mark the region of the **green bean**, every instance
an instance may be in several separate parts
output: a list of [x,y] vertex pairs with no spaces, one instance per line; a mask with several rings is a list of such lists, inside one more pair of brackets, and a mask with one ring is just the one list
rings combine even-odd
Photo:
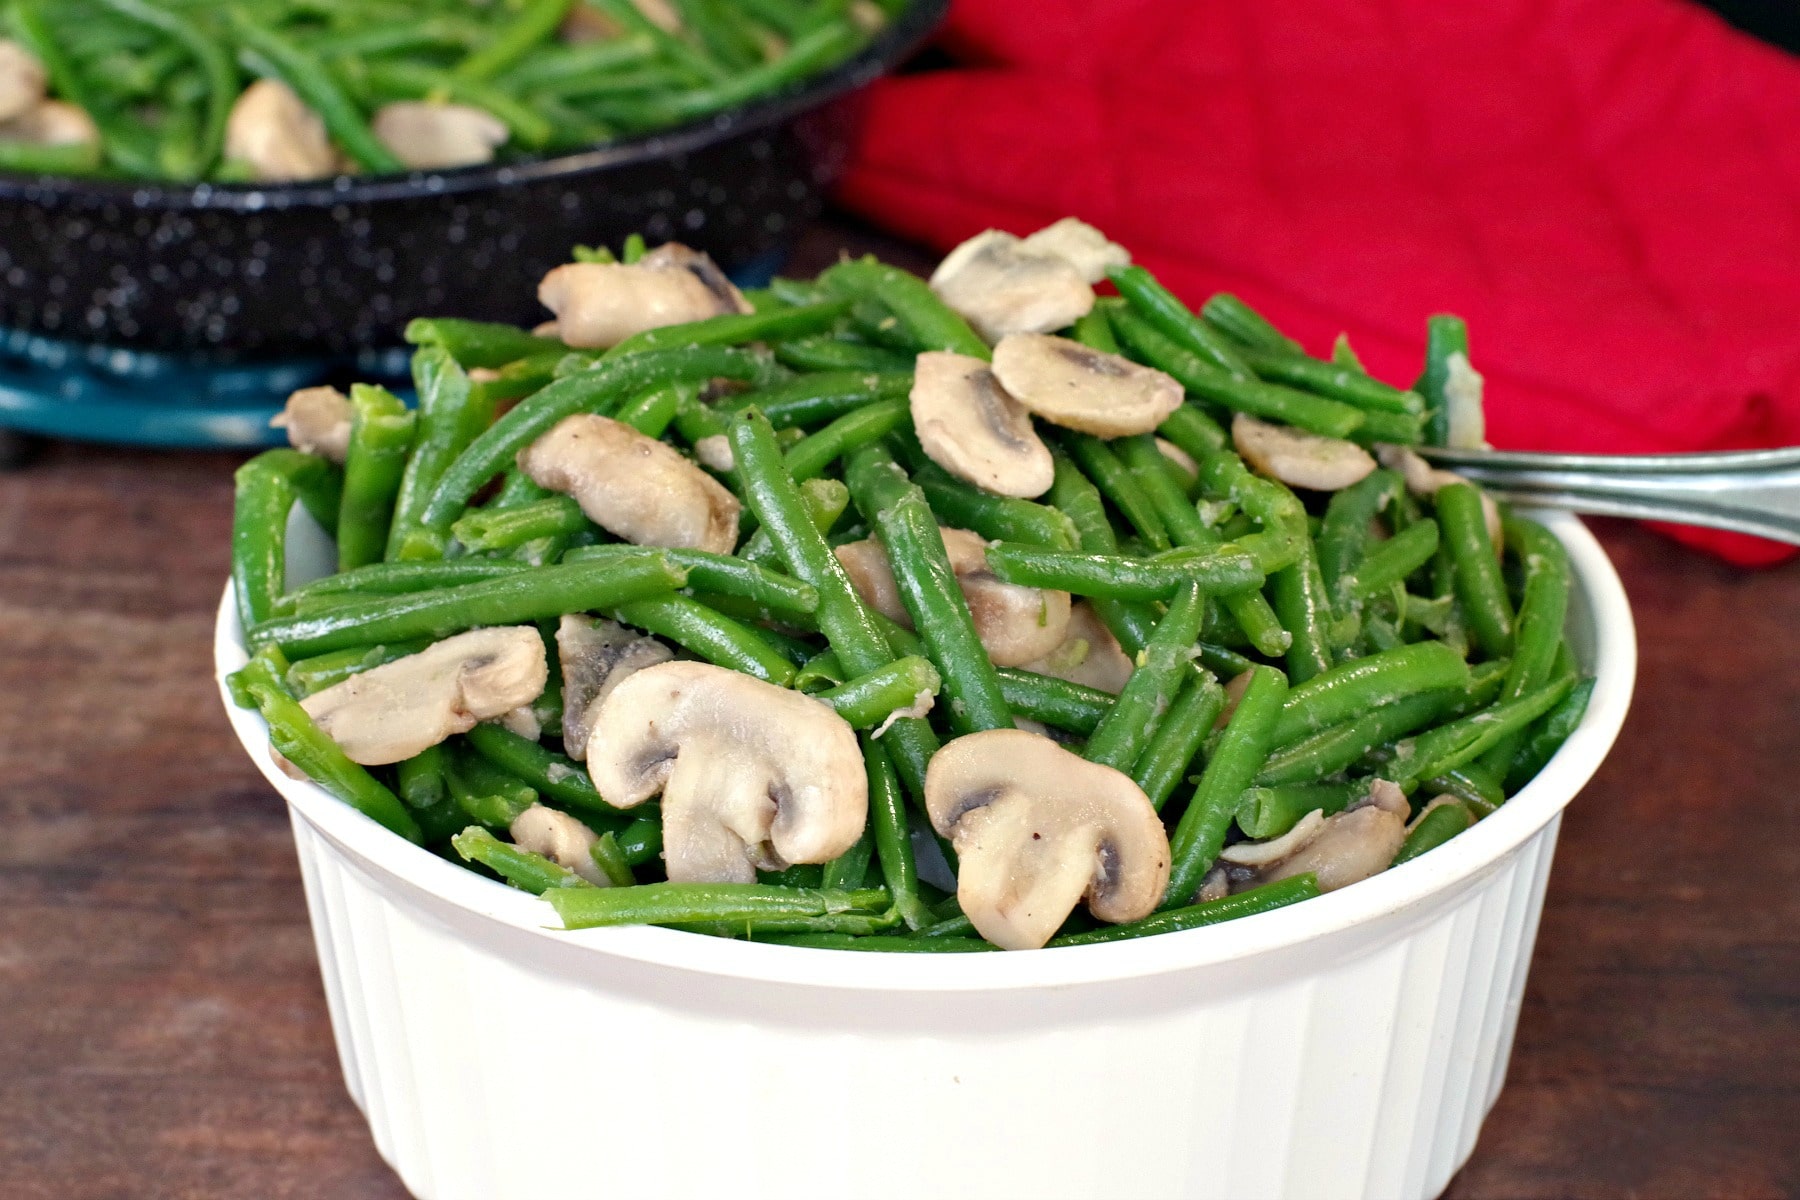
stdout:
[[1398,866],[1442,844],[1473,825],[1473,817],[1465,805],[1456,800],[1434,805],[1416,821],[1396,855],[1389,865]]
[[628,560],[556,565],[479,582],[400,595],[362,599],[314,616],[275,618],[257,624],[247,634],[254,645],[280,644],[291,653],[308,655],[371,642],[445,636],[481,625],[505,625],[606,608],[671,591],[686,584],[686,573],[658,551],[648,550]]
[[864,296],[875,298],[891,312],[923,349],[949,351],[987,360],[992,356],[988,346],[961,317],[936,296],[925,281],[901,269],[866,257],[836,264],[820,274],[818,282],[834,294],[853,299]]
[[889,752],[891,743],[879,742],[866,732],[860,735],[869,790],[869,826],[884,882],[897,910],[910,929],[919,929],[930,922],[931,915],[920,894],[904,797],[894,761]]
[[720,83],[672,96],[658,115],[670,120],[689,119],[744,103],[762,94],[775,91],[847,57],[862,42],[862,35],[848,23],[836,23],[815,30],[794,41],[781,58],[751,68]]
[[1109,319],[1104,309],[1097,306],[1076,320],[1069,336],[1074,340],[1093,349],[1112,354],[1120,354],[1120,348],[1113,334]]
[[1199,583],[1189,581],[1178,590],[1118,699],[1090,736],[1084,754],[1091,761],[1125,772],[1131,769],[1154,736],[1162,717],[1192,673],[1190,652],[1199,633],[1206,601]]
[[568,930],[631,924],[665,925],[698,922],[727,922],[753,927],[763,919],[793,916],[818,917],[838,914],[879,912],[891,903],[887,890],[828,891],[823,889],[793,889],[757,884],[723,883],[653,883],[621,888],[553,890],[545,894]]
[[[806,614],[816,610],[819,602],[819,591],[810,584],[735,556],[685,549],[668,549],[659,551],[688,574],[689,585],[694,588],[742,598],[784,613]],[[588,562],[606,560],[627,560],[641,556],[643,549],[622,543],[573,549],[565,557],[564,562]]]
[[227,121],[237,96],[237,78],[230,54],[221,43],[183,16],[145,0],[98,0],[103,6],[127,18],[150,26],[167,35],[191,54],[201,69],[206,91],[206,116],[192,151],[177,155],[174,162],[166,164],[175,178],[186,180],[203,178],[217,161],[223,146]]
[[1377,747],[1441,720],[1462,699],[1462,689],[1444,688],[1405,696],[1275,749],[1254,780],[1259,787],[1313,782],[1349,768]]
[[1013,726],[1013,717],[1007,706],[994,667],[980,641],[970,611],[951,568],[939,527],[922,493],[885,449],[871,444],[856,451],[849,459],[846,481],[859,511],[879,530],[891,564],[898,593],[941,673],[951,727],[963,733]]
[[[834,479],[812,479],[800,484],[800,491],[807,512],[816,529],[823,535],[829,532],[849,504],[849,492],[845,485]],[[766,530],[760,528],[739,550],[739,558],[762,566],[778,560],[779,556]],[[816,608],[816,588],[814,592]]]
[[1203,771],[1199,783],[1171,838],[1172,872],[1162,907],[1175,908],[1186,904],[1217,857],[1243,792],[1251,785],[1268,756],[1273,730],[1288,691],[1285,677],[1272,667],[1256,668]]
[[1472,762],[1509,733],[1522,730],[1560,703],[1572,690],[1574,679],[1566,677],[1516,698],[1502,700],[1467,717],[1430,730],[1400,744],[1395,765],[1396,781],[1406,786]]
[[1273,746],[1285,747],[1303,737],[1411,695],[1443,689],[1469,687],[1472,678],[1466,663],[1450,647],[1438,642],[1420,642],[1348,662],[1291,689],[1274,733]]
[[1249,555],[1230,542],[1209,550],[1179,551],[1153,559],[1053,550],[1003,541],[987,548],[988,567],[1003,582],[1118,600],[1170,599],[1185,584],[1196,583],[1210,595],[1257,587],[1264,578]]
[[[1142,540],[1155,550],[1167,550],[1173,544],[1161,509],[1152,497],[1140,470],[1129,470],[1108,443],[1089,435],[1075,434],[1064,440],[1068,450],[1083,471],[1126,518]],[[1193,521],[1198,522],[1198,515],[1193,513]],[[1156,478],[1167,480],[1159,474]]]
[[1303,353],[1302,345],[1280,332],[1275,326],[1245,302],[1230,293],[1216,293],[1204,303],[1201,312],[1203,319],[1244,347],[1276,352]]
[[1255,786],[1245,790],[1238,803],[1235,819],[1238,826],[1247,837],[1260,840],[1277,838],[1287,833],[1309,812],[1317,811],[1330,816],[1369,794],[1370,780],[1364,779],[1335,783],[1321,783],[1274,786]]
[[1197,463],[1212,452],[1228,448],[1230,444],[1229,436],[1218,423],[1192,404],[1184,404],[1166,418],[1157,433],[1190,455]]
[[660,439],[684,406],[699,403],[699,385],[695,383],[683,383],[650,389],[621,407],[616,414],[616,419],[648,437]]
[[1414,389],[1425,398],[1428,409],[1423,439],[1430,445],[1441,446],[1447,444],[1449,431],[1449,405],[1446,393],[1451,355],[1461,354],[1466,361],[1468,353],[1468,337],[1466,325],[1462,319],[1453,315],[1439,314],[1429,318],[1427,324],[1426,358],[1423,372]]
[[671,4],[679,15],[683,29],[702,44],[712,56],[729,70],[741,71],[759,61],[761,56],[756,46],[744,36],[742,30],[704,0],[671,0]]
[[1454,768],[1422,781],[1421,786],[1428,794],[1450,796],[1463,802],[1474,811],[1485,814],[1490,813],[1504,803],[1506,797],[1499,780],[1478,763],[1470,763],[1458,768]]
[[427,748],[418,754],[396,765],[397,794],[407,806],[415,811],[437,807],[449,799],[447,785],[443,776],[445,752],[442,743]]
[[663,840],[660,812],[652,811],[636,818],[616,835],[623,856],[629,866],[638,867],[653,862],[662,856]]
[[1130,774],[1159,813],[1187,771],[1223,709],[1226,697],[1223,690],[1211,675],[1202,671],[1191,673],[1151,739],[1138,757]]
[[336,535],[340,572],[382,560],[400,484],[414,440],[415,417],[398,398],[382,388],[358,383],[351,389],[352,428],[345,468],[345,480]]
[[1417,445],[1423,440],[1424,416],[1420,414],[1397,413],[1370,408],[1363,410],[1363,422],[1347,436],[1352,440],[1364,445],[1387,443],[1403,445]]
[[1256,377],[1230,342],[1192,312],[1145,269],[1136,265],[1110,267],[1106,273],[1134,312],[1166,338],[1193,354],[1209,366],[1239,381],[1253,381]]
[[1295,353],[1247,347],[1239,351],[1244,362],[1260,377],[1268,381],[1288,385],[1368,410],[1416,417],[1424,412],[1424,399],[1414,392],[1397,389],[1372,378],[1364,372]]
[[488,830],[478,825],[468,827],[451,839],[451,844],[462,859],[488,867],[514,887],[538,895],[559,889],[592,889],[592,885],[573,872],[543,856],[495,838]]
[[652,328],[633,335],[608,350],[605,357],[609,359],[662,350],[672,350],[698,346],[733,346],[758,341],[775,341],[816,333],[831,326],[848,308],[848,301],[828,301],[819,304],[751,314],[732,313],[689,322]]
[[920,939],[912,937],[875,935],[859,936],[836,933],[804,933],[766,936],[758,939],[768,944],[817,949],[904,953],[965,953],[998,951],[991,943],[971,938],[948,938]]
[[1234,895],[1203,903],[1166,909],[1142,920],[1054,938],[1047,944],[1051,947],[1088,945],[1193,929],[1267,912],[1318,896],[1320,892],[1314,875],[1307,872]]
[[508,25],[492,34],[486,44],[460,62],[454,70],[457,76],[470,80],[488,79],[516,63],[552,37],[576,0],[528,0],[519,9]]
[[792,368],[814,373],[837,372],[911,372],[912,359],[886,349],[836,337],[818,336],[786,340],[774,347],[777,360]]
[[[1563,641],[1563,630],[1571,584],[1568,557],[1560,542],[1539,524],[1509,516],[1505,520],[1506,539],[1523,565],[1525,579],[1515,629],[1515,648],[1501,698],[1516,698],[1550,681],[1555,660]],[[1522,732],[1502,740],[1483,757],[1482,764],[1490,773],[1504,774],[1525,738]]]
[[777,430],[833,420],[877,401],[907,398],[913,378],[909,371],[904,373],[861,371],[839,371],[805,375],[724,399],[718,407],[727,412],[740,412],[757,407]]
[[287,524],[295,499],[294,478],[297,472],[316,469],[311,464],[324,461],[295,451],[270,450],[250,460],[234,473],[236,493],[232,533],[232,577],[240,622],[246,631],[272,616],[285,589]]
[[313,580],[281,598],[275,612],[283,614],[293,611],[297,600],[314,597],[394,595],[475,582],[517,574],[527,569],[524,564],[503,560],[463,558],[457,560],[373,564]]
[[349,648],[295,661],[288,668],[284,676],[286,687],[304,698],[340,682],[351,676],[420,651],[430,644],[423,639]]
[[922,696],[936,696],[941,686],[941,677],[936,667],[926,658],[908,655],[881,668],[816,694],[816,698],[830,705],[856,729],[865,729],[879,725],[896,712],[913,708]]
[[420,517],[424,528],[447,532],[474,494],[529,444],[569,415],[610,409],[627,397],[654,385],[716,377],[754,381],[766,371],[766,361],[758,355],[731,348],[699,346],[659,352],[649,352],[600,363],[551,383],[521,402],[480,434],[445,471]]
[[1341,579],[1350,572],[1363,555],[1371,522],[1396,499],[1400,482],[1399,476],[1391,471],[1377,470],[1351,486],[1335,492],[1327,506],[1324,522],[1316,541],[1320,571],[1328,590],[1334,595],[1338,594]]
[[81,143],[46,145],[0,139],[0,170],[18,174],[69,175],[84,175],[98,170],[101,165],[102,147],[97,143]]
[[783,653],[761,636],[757,630],[715,611],[686,596],[668,595],[641,599],[613,607],[612,613],[617,619],[677,643],[700,658],[783,687],[790,685],[796,669]]
[[[1303,684],[1331,668],[1333,660],[1330,629],[1335,619],[1318,564],[1314,542],[1308,533],[1301,531],[1295,537],[1302,550],[1299,560],[1274,572],[1268,578],[1267,599],[1281,626],[1292,637],[1284,658],[1289,679],[1296,684]],[[1242,615],[1234,607],[1233,612],[1242,623]]]
[[441,317],[414,319],[407,324],[403,336],[408,343],[420,347],[439,347],[463,368],[496,369],[535,355],[554,355],[559,358],[568,353],[568,347],[555,338],[539,336],[510,325]]
[[1491,659],[1510,655],[1514,649],[1513,618],[1493,545],[1488,533],[1481,495],[1472,484],[1458,482],[1440,487],[1435,496],[1437,517],[1454,568],[1456,593],[1479,648]]
[[1436,521],[1427,518],[1413,524],[1380,544],[1350,571],[1340,577],[1341,592],[1345,597],[1366,601],[1404,583],[1413,574],[1432,560],[1439,542],[1439,527]]
[[1577,680],[1567,697],[1529,729],[1526,740],[1507,771],[1504,786],[1509,793],[1516,792],[1538,775],[1579,725],[1585,715],[1596,681],[1590,677]]
[[[1108,518],[1098,489],[1059,448],[1052,451],[1055,467],[1054,480],[1048,498],[1052,506],[1067,517],[1076,533],[1076,545],[1089,554],[1115,554],[1118,549],[1117,537]],[[1091,601],[1097,615],[1129,655],[1135,655],[1144,649],[1155,624],[1155,615],[1145,602],[1128,602],[1096,597]]]
[[484,393],[478,393],[453,355],[443,346],[427,345],[413,356],[412,372],[419,399],[415,445],[399,486],[385,556],[388,560],[442,558],[444,548],[441,538],[426,532],[420,519],[433,491],[444,472],[493,419],[493,401]]
[[629,862],[614,832],[609,831],[600,834],[589,848],[589,856],[605,877],[610,886],[619,887],[635,886],[637,882]]
[[417,822],[393,792],[375,779],[364,767],[350,761],[334,741],[316,726],[309,715],[281,686],[280,678],[287,664],[278,652],[264,649],[233,677],[234,696],[240,705],[257,707],[268,725],[272,749],[325,789],[398,835],[418,844],[424,838]]
[[1075,546],[1076,534],[1072,520],[1054,508],[1031,501],[995,495],[957,481],[934,464],[930,463],[915,468],[912,481],[919,486],[941,525],[969,529],[990,540],[1013,540],[1034,545],[1062,548]]
[[802,483],[824,472],[836,459],[883,437],[911,421],[909,405],[904,399],[875,402],[843,416],[799,442],[786,453],[785,460],[791,476]]
[[458,745],[447,754],[444,764],[444,777],[452,799],[470,818],[489,828],[505,829],[538,800],[538,793],[528,783],[480,756]]
[[998,668],[998,672],[1003,696],[1010,709],[1019,716],[1084,736],[1090,734],[1113,705],[1115,697],[1107,692],[1035,672],[1016,668]]
[[547,499],[506,508],[471,510],[454,523],[451,530],[456,542],[473,554],[514,549],[538,538],[569,536],[591,528],[591,524],[576,501],[566,496],[553,496]]
[[487,761],[517,778],[557,804],[582,810],[591,825],[599,818],[620,818],[620,811],[602,798],[584,768],[572,760],[496,724],[480,722],[463,735],[469,747]]
[[325,64],[258,19],[245,6],[237,5],[226,7],[226,17],[240,41],[249,66],[255,73],[279,79],[299,95],[324,123],[334,142],[364,169],[374,173],[396,173],[404,170],[404,164],[375,136],[334,75]]

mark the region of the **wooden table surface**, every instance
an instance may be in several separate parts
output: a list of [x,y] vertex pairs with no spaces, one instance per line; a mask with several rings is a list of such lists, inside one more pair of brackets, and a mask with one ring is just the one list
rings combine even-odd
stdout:
[[[339,1077],[284,807],[235,745],[211,683],[211,627],[226,566],[233,455],[57,445],[0,481],[0,1189],[6,1200],[195,1197],[397,1200],[406,1194],[376,1153]],[[1800,789],[1800,563],[1758,574],[1734,571],[1631,525],[1597,523],[1634,602],[1643,656],[1636,699],[1618,748],[1567,814],[1507,1085],[1470,1162],[1446,1193],[1457,1200],[1632,1198],[1771,1200],[1800,1195]],[[810,258],[832,249],[814,236]]]

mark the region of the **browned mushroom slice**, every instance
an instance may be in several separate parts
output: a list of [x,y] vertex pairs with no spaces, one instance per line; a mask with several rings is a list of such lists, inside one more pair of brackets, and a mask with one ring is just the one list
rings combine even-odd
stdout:
[[402,761],[484,720],[497,718],[538,698],[548,681],[548,667],[543,643],[535,627],[525,626],[473,630],[441,641],[424,650],[355,675],[302,701],[302,706],[353,762],[374,766]]
[[753,309],[741,292],[710,256],[677,242],[668,242],[646,253],[638,265],[646,269],[689,274],[702,284],[714,297],[721,313],[751,314]]
[[486,110],[466,105],[420,101],[396,101],[383,106],[374,113],[370,126],[378,139],[407,167],[425,170],[482,164],[493,161],[497,149],[509,140],[508,126]]
[[10,39],[0,39],[0,121],[10,121],[38,107],[46,97],[47,73],[41,61],[20,43]]
[[727,555],[735,547],[741,506],[735,495],[672,447],[611,418],[579,413],[564,419],[518,454],[518,467],[540,486],[573,497],[590,519],[617,536],[638,545],[699,549]]
[[333,175],[339,161],[321,120],[288,85],[268,78],[253,82],[236,100],[228,118],[225,146],[225,157],[247,164],[257,179],[267,181],[305,180]]
[[1022,332],[1001,339],[994,352],[993,371],[1006,391],[1032,412],[1057,425],[1111,438],[1154,431],[1185,399],[1181,385],[1165,373],[1064,338]]
[[1065,217],[1023,239],[1020,249],[1032,253],[1053,255],[1069,262],[1090,285],[1102,281],[1110,267],[1129,265],[1132,260],[1129,251],[1108,239],[1100,230],[1074,217]]
[[[1068,593],[1001,583],[987,567],[985,541],[968,530],[940,528],[945,550],[984,648],[997,666],[1019,666],[1049,654],[1065,640],[1072,602]],[[913,621],[900,596],[885,550],[875,538],[837,546],[835,553],[864,601],[889,618],[911,629]]]
[[509,832],[514,843],[522,849],[541,855],[597,887],[609,887],[611,882],[593,858],[591,848],[599,840],[595,832],[575,817],[542,804],[533,804],[511,822]]
[[1054,463],[1049,451],[1033,428],[1029,413],[1001,387],[986,361],[950,352],[933,351],[917,355],[909,405],[914,427],[925,454],[951,474],[992,493],[1023,498],[1036,497],[1048,490],[1054,479]]
[[1092,287],[1075,266],[1057,254],[1027,252],[1015,235],[988,229],[951,250],[930,278],[931,288],[948,306],[966,318],[978,334],[991,343],[1015,333],[1039,333],[1067,327],[1091,310],[1096,299]]
[[539,301],[556,314],[558,334],[569,346],[580,348],[608,348],[642,331],[726,314],[750,312],[747,302],[709,257],[675,242],[657,248],[635,264],[607,263],[571,263],[553,269],[540,282]]
[[1378,464],[1366,450],[1352,442],[1266,422],[1240,412],[1233,417],[1231,432],[1235,449],[1255,471],[1292,487],[1333,492],[1356,483],[1374,471]]
[[315,454],[341,466],[345,462],[352,428],[353,409],[347,397],[334,387],[320,386],[297,390],[290,395],[282,411],[269,421],[272,428],[285,429],[290,444],[294,449]]
[[673,652],[663,643],[610,620],[599,620],[580,614],[568,614],[561,618],[556,635],[562,677],[563,709],[562,735],[567,753],[578,760],[584,758],[594,715],[608,694],[634,672],[673,659]]
[[860,748],[852,727],[823,702],[735,671],[697,662],[668,662],[636,672],[617,686],[600,706],[588,744],[587,765],[601,796],[616,807],[631,808],[661,793],[667,877],[676,882],[754,882],[756,869],[779,870],[793,863],[824,863],[847,851],[861,835],[867,819],[867,782]]
[[1087,601],[1073,603],[1063,641],[1046,656],[1023,664],[1023,669],[1116,694],[1123,690],[1136,666]]
[[1142,791],[1122,772],[1085,760],[1041,735],[1014,729],[985,731],[949,741],[930,761],[925,786],[927,808],[935,830],[951,839],[959,859],[957,896],[964,912],[984,938],[1008,950],[1043,946],[1084,896],[1095,918],[1118,923],[1148,916],[1162,898],[1169,879],[1171,855],[1163,825]]

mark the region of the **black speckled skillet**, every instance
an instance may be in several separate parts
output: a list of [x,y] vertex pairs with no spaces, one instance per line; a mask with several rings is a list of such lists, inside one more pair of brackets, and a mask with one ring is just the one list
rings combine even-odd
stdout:
[[434,313],[533,325],[545,315],[534,299],[536,281],[577,243],[616,245],[633,230],[655,240],[676,238],[712,254],[729,271],[771,260],[820,208],[822,193],[841,168],[854,115],[845,99],[916,49],[941,20],[949,0],[918,0],[860,54],[799,89],[665,133],[558,157],[449,171],[275,186],[167,186],[53,177],[0,176],[0,327],[114,346],[237,357],[325,356],[396,343],[408,317]]

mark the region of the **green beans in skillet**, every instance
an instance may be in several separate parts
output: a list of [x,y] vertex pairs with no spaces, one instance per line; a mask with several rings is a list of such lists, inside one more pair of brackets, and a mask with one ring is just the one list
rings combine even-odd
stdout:
[[[1567,558],[1547,531],[1508,515],[1498,557],[1482,495],[1382,449],[1389,471],[1352,439],[1419,417],[1414,393],[1370,378],[1354,362],[1314,360],[1231,296],[1195,312],[1093,231],[1061,221],[1030,247],[993,233],[927,280],[866,259],[744,297],[704,257],[677,245],[588,251],[545,281],[555,327],[539,334],[466,322],[415,321],[417,413],[374,388],[296,394],[285,421],[295,448],[262,454],[240,470],[232,574],[252,663],[232,680],[236,697],[264,712],[277,748],[335,794],[406,836],[549,900],[569,927],[647,922],[690,933],[863,951],[1078,946],[1234,920],[1351,884],[1453,837],[1528,783],[1580,720],[1590,685],[1573,671],[1561,628],[1571,586]],[[340,573],[287,587],[288,511],[300,502],[340,535]],[[493,87],[523,76],[554,5],[529,4],[466,79]],[[1008,254],[1098,281],[1109,267],[1124,299],[1009,297]],[[722,65],[744,46],[714,27],[682,66]],[[952,873],[957,894],[935,911],[925,881]],[[944,863],[915,859],[929,826]],[[495,416],[498,379],[515,405]]]

